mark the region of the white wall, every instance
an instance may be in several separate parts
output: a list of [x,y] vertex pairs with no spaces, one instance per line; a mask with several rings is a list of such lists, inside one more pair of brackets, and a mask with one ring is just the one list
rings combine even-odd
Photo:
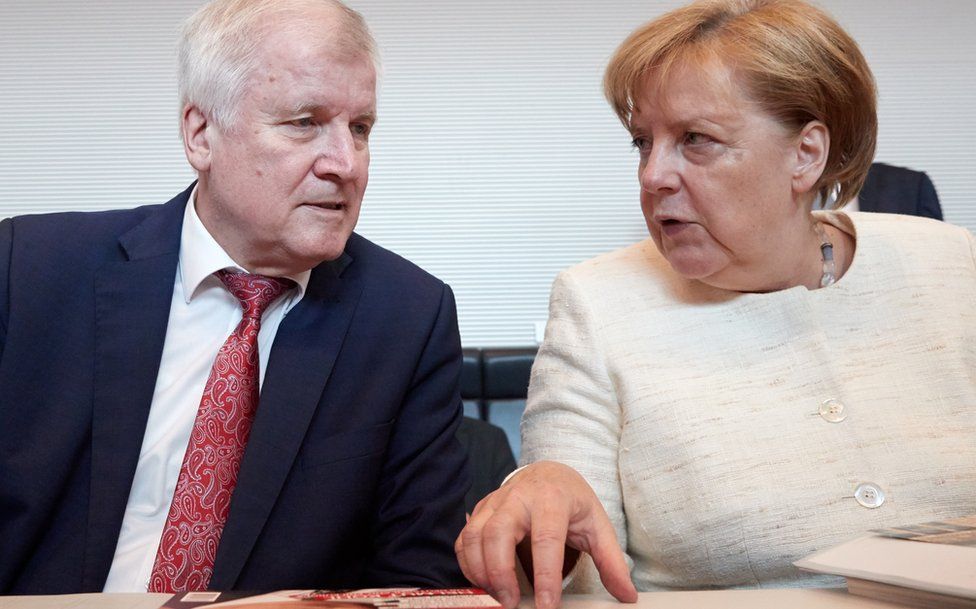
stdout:
[[[637,203],[636,156],[600,93],[601,70],[614,48],[632,28],[680,2],[660,0],[603,0],[599,3],[544,0],[350,0],[370,21],[385,57],[379,121],[372,140],[373,167],[359,232],[411,259],[452,284],[457,294],[463,341],[470,346],[532,344],[533,322],[545,319],[549,285],[558,269],[644,237],[644,229]],[[2,0],[0,16],[0,217],[43,210],[99,209],[165,201],[193,179],[179,146],[172,49],[178,23],[200,2]],[[879,79],[881,127],[877,160],[928,170],[938,188],[948,220],[976,230],[976,146],[976,123],[964,103],[976,97],[976,36],[976,3],[966,0],[826,0],[822,2],[859,40]]]

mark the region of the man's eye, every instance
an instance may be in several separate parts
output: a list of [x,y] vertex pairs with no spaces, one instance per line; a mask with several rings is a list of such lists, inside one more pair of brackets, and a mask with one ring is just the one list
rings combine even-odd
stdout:
[[714,140],[708,136],[704,134],[696,132],[688,132],[685,137],[685,143],[692,145],[699,145],[709,143]]
[[364,138],[369,136],[371,129],[371,125],[364,123],[353,123],[350,128],[353,133],[358,136],[364,137]]
[[294,119],[286,123],[291,126],[304,129],[312,127],[314,124],[312,117],[301,117],[303,118]]

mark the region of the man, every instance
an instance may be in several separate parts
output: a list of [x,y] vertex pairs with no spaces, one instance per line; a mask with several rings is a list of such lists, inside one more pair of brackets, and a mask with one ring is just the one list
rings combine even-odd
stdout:
[[464,416],[457,432],[457,437],[469,458],[468,463],[471,485],[464,499],[464,506],[467,514],[473,513],[475,507],[480,500],[499,487],[507,476],[516,469],[516,461],[504,430],[488,422]]
[[[859,211],[904,214],[943,220],[943,215],[939,199],[933,183],[926,173],[902,167],[876,162],[871,165],[859,194],[846,204],[843,209],[847,211]],[[819,199],[815,204],[818,208],[823,207]]]
[[160,591],[413,585],[442,586],[462,583],[451,542],[463,524],[464,456],[454,437],[461,413],[457,386],[461,357],[453,297],[447,285],[353,233],[367,181],[369,133],[375,119],[376,66],[373,40],[359,14],[330,0],[216,0],[189,19],[180,48],[181,127],[186,155],[199,181],[164,205],[111,212],[20,217],[0,222],[0,593],[26,594],[89,591]]
[[906,168],[879,163],[872,163],[864,184],[853,205],[849,204],[847,209],[864,211],[907,214],[942,220],[943,216],[938,196],[933,183],[926,173]]

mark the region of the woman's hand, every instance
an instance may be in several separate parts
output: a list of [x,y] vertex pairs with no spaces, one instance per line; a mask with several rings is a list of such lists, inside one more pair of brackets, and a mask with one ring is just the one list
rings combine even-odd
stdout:
[[507,609],[514,609],[518,604],[520,596],[515,569],[516,546],[521,544],[520,551],[527,574],[534,579],[536,609],[555,609],[559,603],[564,575],[575,563],[580,551],[591,555],[607,590],[621,602],[637,602],[637,592],[630,579],[629,571],[612,526],[599,500],[582,476],[570,467],[556,462],[541,461],[527,466],[518,472],[501,487],[480,502],[456,541],[455,548],[459,563],[466,577],[475,585],[488,591]]

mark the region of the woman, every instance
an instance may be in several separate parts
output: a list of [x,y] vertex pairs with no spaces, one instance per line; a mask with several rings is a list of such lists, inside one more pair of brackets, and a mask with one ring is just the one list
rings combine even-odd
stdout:
[[[643,26],[625,41],[611,60],[604,80],[607,96],[638,149],[642,207],[651,239],[568,269],[554,283],[545,342],[536,361],[523,426],[523,460],[529,465],[480,505],[456,545],[462,567],[473,582],[491,589],[507,607],[515,600],[512,546],[531,536],[538,606],[548,609],[558,600],[562,545],[592,554],[609,590],[624,601],[635,598],[626,571],[639,589],[820,585],[834,582],[796,570],[792,561],[875,528],[976,513],[976,269],[972,236],[963,229],[928,220],[886,215],[810,211],[819,195],[843,204],[857,194],[873,156],[877,128],[873,78],[856,44],[827,14],[799,0],[722,0],[694,3]],[[584,561],[574,575],[576,590],[594,590],[595,574]],[[611,542],[610,525],[630,561],[626,566]]]

